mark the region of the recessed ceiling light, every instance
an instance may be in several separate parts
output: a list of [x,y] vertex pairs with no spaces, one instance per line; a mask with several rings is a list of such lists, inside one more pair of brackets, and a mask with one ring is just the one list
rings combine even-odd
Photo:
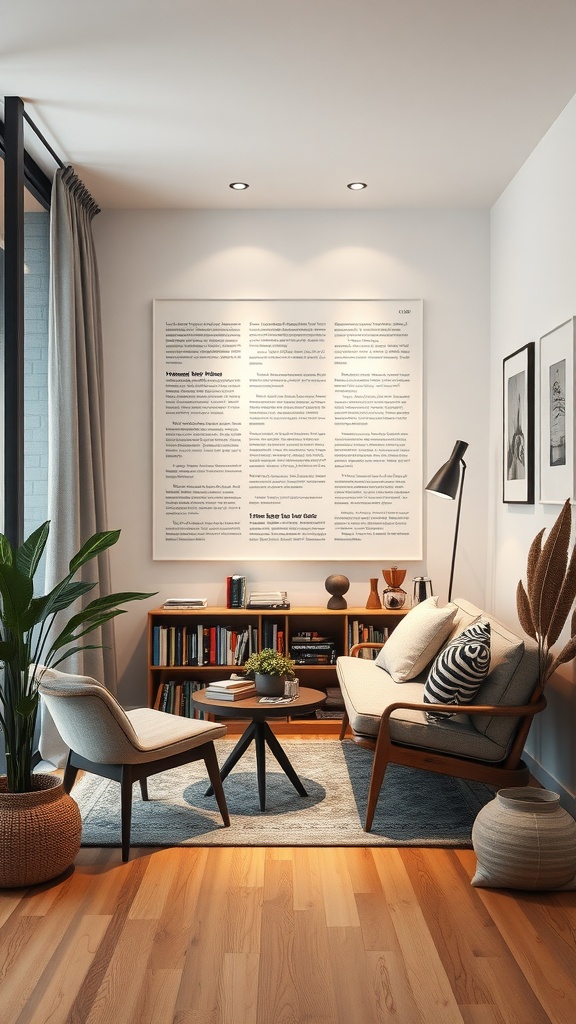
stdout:
[[228,186],[232,189],[237,190],[244,190],[249,188],[249,184],[242,182],[233,182]]
[[366,183],[360,182],[352,182],[347,185],[348,188],[352,190],[362,190],[366,188],[367,187]]

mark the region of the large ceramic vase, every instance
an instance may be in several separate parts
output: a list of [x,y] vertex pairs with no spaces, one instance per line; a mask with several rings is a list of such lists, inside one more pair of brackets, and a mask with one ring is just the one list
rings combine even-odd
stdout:
[[11,793],[7,791],[7,781],[5,776],[0,776],[0,888],[22,887],[42,883],[60,875],[71,866],[80,849],[81,835],[81,819],[79,809],[72,797],[65,793],[61,777],[48,774],[35,774],[33,778],[34,790],[26,793]]
[[285,676],[274,675],[259,673],[255,673],[255,685],[257,693],[262,696],[278,697],[284,695],[285,680]]
[[532,787],[517,787],[499,790],[495,798],[481,809],[475,820],[472,831],[472,843],[478,859],[477,869],[471,883],[475,886],[535,890],[576,889],[576,821],[560,806],[558,793]]

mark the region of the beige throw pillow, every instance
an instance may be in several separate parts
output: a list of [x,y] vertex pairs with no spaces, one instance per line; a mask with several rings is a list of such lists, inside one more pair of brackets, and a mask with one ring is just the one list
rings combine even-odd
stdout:
[[390,635],[376,659],[376,664],[387,671],[396,682],[408,681],[417,677],[436,655],[450,634],[458,607],[451,603],[442,608],[437,607],[438,597],[431,597],[415,606],[399,623]]

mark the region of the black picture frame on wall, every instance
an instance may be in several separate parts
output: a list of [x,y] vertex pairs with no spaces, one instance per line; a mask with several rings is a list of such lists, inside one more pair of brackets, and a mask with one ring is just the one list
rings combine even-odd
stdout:
[[576,383],[575,379],[576,357],[576,317],[572,317],[540,338],[540,369],[539,373],[540,407],[540,502],[546,504],[563,504],[567,498],[574,498],[575,468],[574,462],[575,444],[575,427]]
[[503,503],[534,504],[534,468],[535,454],[534,433],[535,411],[535,342],[530,342],[507,357],[503,361]]

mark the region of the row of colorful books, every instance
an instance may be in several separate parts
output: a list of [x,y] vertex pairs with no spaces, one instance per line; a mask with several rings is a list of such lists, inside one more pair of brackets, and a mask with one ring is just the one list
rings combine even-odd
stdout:
[[193,700],[193,695],[201,690],[208,697],[226,701],[233,701],[245,699],[256,695],[256,688],[253,680],[242,677],[233,677],[230,679],[210,682],[209,684],[196,680],[168,680],[160,685],[157,692],[154,707],[158,710],[185,717],[204,719],[204,712],[200,709],[194,707]]
[[178,667],[214,665],[243,665],[250,654],[257,650],[257,627],[251,624],[237,631],[225,625],[208,625],[198,624],[154,625],[152,635],[152,666]]
[[192,695],[199,690],[205,690],[205,682],[190,679],[181,681],[171,680],[165,682],[160,685],[157,692],[154,707],[158,710],[191,718],[204,718],[204,713],[195,709],[192,700]]
[[[368,642],[372,643],[385,643],[389,635],[389,631],[387,627],[379,627],[372,624],[365,624],[360,620],[350,620],[348,628],[348,639],[349,649],[355,644]],[[375,659],[378,654],[377,650],[366,649],[360,652],[360,656],[367,659]]]
[[281,653],[285,653],[285,636],[283,626],[277,623],[269,620],[264,620],[262,624],[262,649],[267,648],[279,651]]

